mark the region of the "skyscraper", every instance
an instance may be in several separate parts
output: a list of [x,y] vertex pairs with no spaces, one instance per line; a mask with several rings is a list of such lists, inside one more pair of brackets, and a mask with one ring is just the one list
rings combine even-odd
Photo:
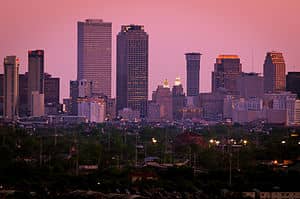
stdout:
[[93,94],[104,94],[109,97],[111,97],[111,79],[112,65],[111,60],[112,46],[112,23],[108,22],[103,22],[103,20],[97,19],[88,19],[84,22],[78,22],[78,61],[77,80],[85,79],[93,82]]
[[19,94],[19,75],[18,77],[19,69],[19,59],[15,56],[6,56],[4,60],[4,110],[3,112],[4,118],[11,120],[16,120],[18,116],[18,104],[19,98],[18,100]]
[[279,91],[285,91],[286,87],[286,77],[285,73],[286,67],[284,59],[282,54],[283,53],[271,51],[273,52],[267,52],[265,59],[264,66],[264,89],[265,93],[271,93]]
[[127,107],[136,110],[140,111],[141,116],[146,116],[147,112],[148,88],[148,34],[144,30],[144,26],[140,25],[122,25],[121,30],[117,36],[117,101],[117,111]]
[[60,97],[60,78],[52,77],[50,74],[46,73],[44,74],[45,78],[45,89],[44,93],[45,93],[44,97],[45,109],[45,113],[48,115],[54,115],[58,114],[60,107],[59,101]]
[[37,93],[35,91],[38,91],[38,94],[42,95],[44,94],[44,51],[42,50],[37,50],[33,51],[29,51],[28,54],[28,109],[31,116],[32,114],[32,109],[34,108],[32,105],[32,96],[33,92],[35,92],[35,96],[37,96]]
[[220,55],[216,58],[216,62],[214,66],[214,70],[212,73],[212,92],[216,92],[220,89],[225,89],[226,93],[228,94],[237,95],[239,94],[237,84],[237,78],[241,76],[242,72],[242,63],[241,65],[239,56],[235,55]]
[[298,95],[298,98],[300,98],[300,72],[288,72],[288,75],[286,77],[286,90],[296,94]]
[[172,121],[173,119],[173,114],[172,107],[173,109],[172,102],[172,94],[167,80],[166,79],[163,83],[163,85],[159,85],[156,90],[157,91],[153,91],[152,96],[152,102],[157,103],[159,106],[160,118],[161,120],[165,120]]
[[182,109],[184,108],[185,104],[185,95],[183,91],[183,88],[181,83],[180,78],[176,78],[175,83],[172,89],[172,102],[173,118],[177,120],[181,120],[182,118]]
[[187,96],[198,96],[199,94],[199,80],[200,64],[200,60],[201,54],[199,53],[187,53],[185,54],[186,58],[187,74]]

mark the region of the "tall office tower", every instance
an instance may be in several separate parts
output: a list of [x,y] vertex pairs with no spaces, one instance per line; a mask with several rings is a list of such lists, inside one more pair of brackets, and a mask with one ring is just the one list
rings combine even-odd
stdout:
[[111,55],[112,53],[112,23],[108,22],[103,22],[103,20],[97,19],[88,19],[84,22],[78,22],[78,63],[77,80],[85,79],[93,82],[93,94],[103,94],[111,98],[111,95],[112,59]]
[[[44,51],[42,50],[37,50],[33,51],[29,51],[28,54],[28,105],[29,115],[32,115],[33,109],[36,108],[32,106],[32,98],[33,92],[38,91],[39,94],[44,94]],[[36,97],[37,93],[35,93]]]
[[257,98],[262,98],[264,94],[264,80],[262,76],[258,76],[260,75],[257,73],[242,73],[242,75],[241,76],[237,78],[237,86],[239,93],[240,97],[247,99],[256,97]]
[[71,100],[69,115],[78,115],[78,105],[77,100],[79,96],[79,81],[75,81],[77,80],[73,81],[70,81],[70,102]]
[[24,73],[26,74],[19,74],[19,115],[20,117],[24,117],[28,115],[28,72]]
[[242,63],[241,65],[239,56],[235,55],[220,55],[216,58],[216,62],[214,66],[214,70],[212,73],[212,92],[216,92],[220,89],[225,89],[226,93],[229,94],[234,95],[238,95],[237,80],[237,78],[241,76],[242,72]]
[[185,104],[185,94],[184,94],[182,85],[179,76],[177,79],[176,77],[175,83],[172,89],[172,102],[173,118],[176,120],[181,120],[182,118],[182,109],[184,108]]
[[18,116],[19,86],[19,59],[15,56],[8,56],[4,58],[4,85],[3,89],[4,93],[4,108],[3,113],[4,118],[11,120],[15,120],[19,117]]
[[186,58],[187,74],[187,96],[198,96],[199,94],[199,80],[200,64],[200,60],[201,54],[199,53],[187,53],[185,54]]
[[60,105],[59,101],[60,95],[60,78],[52,77],[50,74],[46,73],[44,74],[45,82],[44,84],[45,86],[44,90],[45,89],[44,93],[45,93],[44,99],[45,107],[45,113],[48,115],[55,115],[59,113]]
[[135,110],[140,111],[141,116],[143,117],[147,115],[148,86],[148,34],[144,30],[144,26],[140,25],[122,25],[121,30],[117,36],[117,89],[116,87],[117,95],[117,111],[127,107]]
[[286,77],[286,90],[296,94],[298,95],[298,98],[300,98],[300,72],[288,72],[288,75]]
[[273,52],[267,52],[265,59],[264,66],[264,89],[265,93],[273,93],[279,91],[285,91],[286,87],[286,75],[285,73],[286,67],[284,59],[282,54],[283,53],[271,51]]

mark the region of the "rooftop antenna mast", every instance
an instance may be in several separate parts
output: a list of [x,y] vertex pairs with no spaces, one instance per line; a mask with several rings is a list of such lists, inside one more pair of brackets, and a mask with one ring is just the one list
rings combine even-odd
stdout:
[[252,68],[252,72],[254,73],[255,72],[254,69],[254,51],[252,47],[252,53],[251,60],[252,64],[251,62]]

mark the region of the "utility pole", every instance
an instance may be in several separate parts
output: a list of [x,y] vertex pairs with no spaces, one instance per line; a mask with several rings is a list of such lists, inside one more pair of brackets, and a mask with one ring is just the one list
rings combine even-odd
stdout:
[[136,131],[136,135],[135,146],[135,167],[137,167],[138,156],[137,155],[137,138],[138,134]]
[[40,158],[39,157],[40,161],[40,168],[42,166],[43,160],[42,156],[43,152],[43,144],[42,135],[40,138],[40,156],[39,154]]

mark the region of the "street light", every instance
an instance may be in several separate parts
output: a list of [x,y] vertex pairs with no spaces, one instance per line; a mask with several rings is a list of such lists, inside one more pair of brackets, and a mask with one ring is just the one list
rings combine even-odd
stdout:
[[283,140],[282,139],[281,144],[286,144],[286,142],[287,141]]
[[157,140],[154,138],[152,138],[152,143],[155,144],[157,143]]

